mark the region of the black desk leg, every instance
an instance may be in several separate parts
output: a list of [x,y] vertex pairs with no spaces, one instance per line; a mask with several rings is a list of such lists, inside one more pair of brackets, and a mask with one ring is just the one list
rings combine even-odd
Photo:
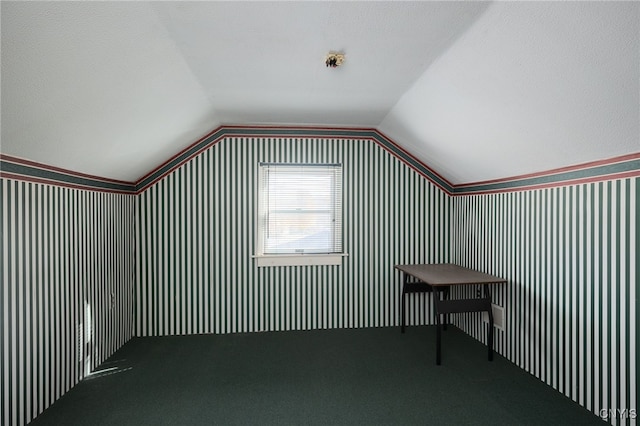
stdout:
[[[432,310],[436,319],[436,325],[439,319],[437,313],[436,302],[437,304],[436,298],[439,298],[441,291],[436,287],[431,287],[430,285],[430,290],[432,298]],[[443,316],[442,329],[446,331],[448,322],[448,314],[444,314]],[[444,296],[446,300],[448,297],[448,288],[444,290]]]
[[488,321],[487,328],[488,326],[488,360],[491,361],[493,360],[493,347],[494,327],[494,323],[491,302],[491,295],[489,285],[485,284],[483,287],[484,291],[484,296],[489,300]]
[[[449,320],[449,314],[444,314],[443,319],[443,330],[447,331],[447,327]],[[445,300],[449,299],[449,287],[446,287],[444,290],[444,298]],[[436,289],[436,288],[433,288],[435,293]],[[435,294],[434,297],[436,297]]]
[[439,307],[440,295],[441,292],[433,290],[432,293],[435,307],[436,325],[436,365],[441,365],[441,332],[442,327],[440,319]]
[[404,274],[403,287],[401,295],[400,305],[401,319],[401,333],[405,333],[405,317],[406,299],[406,295],[408,276],[405,272]]

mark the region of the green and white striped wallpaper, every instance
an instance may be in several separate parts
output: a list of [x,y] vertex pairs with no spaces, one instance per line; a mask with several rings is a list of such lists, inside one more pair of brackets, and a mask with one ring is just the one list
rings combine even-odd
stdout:
[[[640,213],[637,206],[640,195],[640,177],[519,192],[452,197],[452,262],[508,278],[511,283],[494,288],[494,302],[505,307],[505,332],[498,331],[496,350],[516,364],[596,414],[602,409],[637,410],[637,390],[638,292],[640,272]],[[486,341],[479,314],[457,317],[458,325],[474,337]],[[610,418],[614,424],[629,424],[636,420]]]
[[[172,172],[140,194],[138,212],[137,267],[137,334],[142,336],[202,333],[215,333],[385,326],[397,324],[400,280],[393,267],[397,263],[426,262],[447,262],[449,251],[449,196],[395,157],[380,145],[369,139],[271,137],[225,137]],[[344,250],[348,255],[340,266],[277,267],[258,268],[254,259],[257,200],[258,166],[261,162],[339,163],[343,165]],[[430,305],[424,297],[415,297],[410,308],[411,324],[431,323]]]
[[135,196],[82,190],[0,178],[0,233],[2,237],[2,252],[0,256],[0,276],[3,280],[0,295],[1,362],[0,421],[1,425],[22,425],[29,422],[131,338],[133,332],[134,250],[134,226]]
[[[640,234],[638,154],[570,169],[566,178],[580,177],[581,183],[569,184],[558,174],[530,177],[521,188],[505,182],[454,187],[382,135],[370,130],[245,128],[219,128],[136,183],[114,182],[62,172],[1,155],[2,166],[15,165],[0,178],[2,252],[0,258],[1,353],[0,424],[22,425],[30,421],[134,335],[145,336],[383,326],[397,325],[401,278],[392,266],[399,263],[454,262],[508,278],[509,285],[494,287],[494,301],[506,309],[505,330],[496,332],[496,351],[598,415],[600,410],[637,409],[638,290]],[[256,189],[259,162],[339,163],[343,165],[345,257],[341,266],[255,267]],[[409,324],[432,324],[432,314],[428,295],[413,295],[409,307]],[[479,315],[466,314],[455,317],[456,324],[480,341],[485,339]],[[631,423],[612,418],[614,425]]]

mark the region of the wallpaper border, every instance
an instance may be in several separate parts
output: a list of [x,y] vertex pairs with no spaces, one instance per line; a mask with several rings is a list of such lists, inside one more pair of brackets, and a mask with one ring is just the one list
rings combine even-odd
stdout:
[[227,137],[282,137],[356,139],[369,140],[381,146],[395,157],[451,196],[494,193],[529,190],[636,177],[640,176],[640,152],[556,169],[492,180],[458,184],[453,184],[390,138],[374,128],[334,128],[303,126],[248,126],[222,125],[178,153],[145,175],[135,182],[127,182],[80,173],[0,153],[0,177],[25,181],[50,184],[73,188],[94,190],[117,193],[139,194],[206,149]]

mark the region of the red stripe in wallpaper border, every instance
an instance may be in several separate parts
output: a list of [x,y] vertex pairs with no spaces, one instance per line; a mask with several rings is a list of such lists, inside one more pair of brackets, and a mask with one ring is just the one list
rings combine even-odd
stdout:
[[522,186],[480,191],[470,191],[451,194],[454,196],[465,196],[482,195],[500,193],[519,192],[524,191],[544,189],[572,185],[576,185],[600,182],[603,181],[623,179],[636,177],[640,177],[640,170],[610,174],[588,177],[587,178],[571,179],[564,180],[553,183],[537,184]]
[[633,160],[640,159],[640,152],[610,158],[608,159],[598,160],[544,171],[526,174],[512,176],[505,178],[494,179],[453,185],[456,189],[482,185],[503,183],[520,180],[546,176],[550,176],[567,172],[587,169],[605,165],[609,165]]
[[[115,189],[104,188],[93,186],[89,186],[79,185],[57,180],[53,180],[22,175],[19,175],[7,172],[0,171],[0,178],[10,179],[18,181],[33,183],[43,184],[82,190],[102,192],[106,193],[125,194],[133,195],[135,193],[131,191],[123,191]],[[127,184],[134,185],[131,183],[123,182]]]
[[125,181],[88,174],[45,164],[5,154],[0,154],[0,160],[20,165],[29,166],[45,170],[52,171],[72,176],[87,178],[92,180],[125,185],[134,185],[134,182]]

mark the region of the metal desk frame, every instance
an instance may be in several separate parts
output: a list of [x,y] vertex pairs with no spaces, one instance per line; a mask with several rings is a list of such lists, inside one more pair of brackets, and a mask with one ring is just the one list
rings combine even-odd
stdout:
[[[434,311],[436,318],[437,335],[436,340],[436,364],[441,366],[441,334],[443,326],[446,330],[446,316],[451,313],[487,312],[489,320],[487,334],[488,360],[493,361],[493,327],[492,298],[489,285],[497,283],[506,283],[507,281],[499,277],[451,264],[415,264],[413,265],[395,265],[396,269],[402,271],[404,275],[401,304],[401,333],[405,332],[405,302],[406,294],[420,292],[432,292]],[[482,297],[467,299],[449,299],[449,288],[456,285],[482,285]],[[441,321],[441,315],[445,315],[445,321]]]

